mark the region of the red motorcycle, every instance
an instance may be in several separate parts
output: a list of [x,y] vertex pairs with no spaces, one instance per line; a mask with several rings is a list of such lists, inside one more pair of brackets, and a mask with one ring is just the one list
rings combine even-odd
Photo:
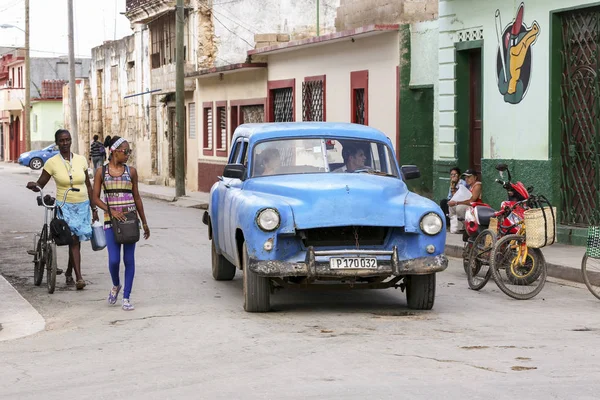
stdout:
[[[507,192],[508,200],[503,201],[500,206],[500,211],[496,211],[487,204],[482,202],[473,202],[466,212],[464,221],[465,227],[465,231],[463,234],[463,240],[465,244],[463,252],[463,265],[466,273],[468,273],[469,259],[469,255],[474,242],[478,235],[484,230],[489,228],[491,218],[499,218],[501,224],[498,228],[498,236],[503,236],[509,234],[517,234],[519,230],[519,222],[523,220],[525,209],[520,203],[530,198],[530,194],[533,190],[533,187],[526,188],[521,182],[513,183],[511,174],[507,165],[503,163],[496,165],[496,170],[499,171],[501,179],[496,179],[496,182],[502,185]],[[508,175],[508,181],[503,181],[505,171]]]

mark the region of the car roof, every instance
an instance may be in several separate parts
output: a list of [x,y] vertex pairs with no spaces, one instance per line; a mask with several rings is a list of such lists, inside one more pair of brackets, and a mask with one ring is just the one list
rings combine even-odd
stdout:
[[382,132],[374,128],[358,124],[350,123],[316,122],[285,122],[283,123],[253,123],[243,124],[237,127],[234,134],[233,141],[242,136],[249,139],[252,142],[275,138],[297,137],[301,136],[342,137],[382,141],[390,143],[390,139]]

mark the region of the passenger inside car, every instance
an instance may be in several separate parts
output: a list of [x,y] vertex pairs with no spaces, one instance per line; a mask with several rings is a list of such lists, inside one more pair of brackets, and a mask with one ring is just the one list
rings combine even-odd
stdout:
[[281,160],[279,151],[275,148],[267,148],[259,154],[260,159],[259,166],[259,175],[264,176],[277,174],[280,166],[281,166]]

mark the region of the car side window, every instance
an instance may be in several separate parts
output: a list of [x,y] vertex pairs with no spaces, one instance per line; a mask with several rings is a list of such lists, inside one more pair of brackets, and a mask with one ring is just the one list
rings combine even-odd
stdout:
[[229,164],[233,164],[237,162],[240,153],[243,145],[243,140],[239,139],[235,142],[233,150],[230,155],[230,158],[228,162]]
[[241,164],[243,164],[247,169],[248,165],[248,148],[249,146],[247,141],[244,141],[242,151],[241,160]]

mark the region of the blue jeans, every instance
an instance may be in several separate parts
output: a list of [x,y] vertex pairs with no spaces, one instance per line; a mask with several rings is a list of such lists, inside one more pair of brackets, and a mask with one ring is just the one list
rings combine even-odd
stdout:
[[124,287],[123,298],[129,299],[132,288],[135,272],[135,250],[136,244],[122,244],[116,243],[112,228],[110,228],[105,230],[106,240],[109,258],[109,270],[113,285],[118,287],[120,284],[120,277],[121,247],[123,247],[123,260],[125,267]]
[[92,157],[92,161],[94,170],[95,173],[95,170],[103,165],[104,161],[104,157]]

